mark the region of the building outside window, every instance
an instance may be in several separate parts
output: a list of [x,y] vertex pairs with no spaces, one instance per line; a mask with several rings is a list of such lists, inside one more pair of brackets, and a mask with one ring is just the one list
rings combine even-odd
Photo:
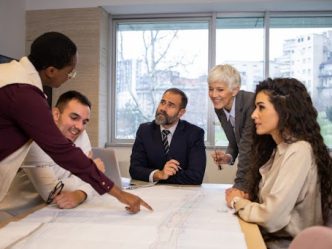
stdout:
[[170,21],[120,22],[116,24],[116,75],[115,80],[116,84],[115,115],[115,137],[119,140],[134,139],[136,131],[140,123],[154,120],[156,109],[163,93],[167,88],[176,87],[184,91],[188,96],[189,102],[185,119],[207,130],[207,121],[206,114],[208,109],[207,88],[206,80],[208,67],[208,21],[204,20],[189,21],[174,20]]
[[[216,34],[216,64],[229,64],[235,67],[239,72],[241,76],[241,89],[254,92],[256,84],[264,78],[264,21],[263,17],[257,16],[252,17],[217,17]],[[213,116],[215,117],[214,124],[214,132],[215,136],[214,143],[219,146],[227,146],[228,142],[218,119],[216,115]]]
[[332,94],[332,86],[331,82],[332,76],[332,16],[297,16],[295,17],[271,16],[270,21],[270,62],[280,66],[275,70],[271,70],[272,63],[270,63],[270,73],[271,77],[294,77],[304,83],[312,98],[314,104],[318,112],[318,121],[321,127],[321,132],[327,145],[332,148],[332,104],[331,100]]
[[177,87],[185,91],[189,99],[187,112],[183,118],[203,128],[206,132],[206,146],[227,146],[227,140],[214,113],[213,107],[208,97],[207,88],[207,76],[209,68],[217,64],[229,63],[239,70],[242,78],[242,90],[254,91],[257,83],[267,77],[295,77],[304,83],[310,93],[319,114],[319,121],[324,139],[328,146],[332,148],[332,106],[331,102],[332,92],[332,13],[317,13],[309,16],[299,13],[293,15],[280,13],[244,13],[234,16],[221,14],[201,17],[180,17],[134,19],[117,17],[113,21],[113,39],[114,49],[112,59],[113,70],[111,89],[113,91],[111,124],[112,136],[109,140],[112,144],[132,143],[137,129],[140,123],[152,121],[162,94],[167,88]]

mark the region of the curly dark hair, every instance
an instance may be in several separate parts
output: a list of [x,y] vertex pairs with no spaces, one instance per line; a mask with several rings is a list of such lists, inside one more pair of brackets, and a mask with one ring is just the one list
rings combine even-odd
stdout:
[[[318,176],[320,183],[322,212],[324,222],[327,222],[329,211],[332,205],[331,201],[332,185],[332,161],[327,147],[324,143],[317,120],[318,113],[314,107],[310,96],[307,91],[305,86],[299,81],[293,78],[277,78],[273,79],[269,78],[257,84],[255,96],[262,91],[269,96],[269,99],[279,116],[278,128],[285,143],[292,143],[299,140],[304,140],[311,144],[315,160],[318,170]],[[251,165],[251,174],[249,178],[251,188],[250,195],[252,199],[257,201],[258,186],[261,178],[258,170],[262,166],[269,160],[276,146],[276,144],[270,135],[257,135],[254,130],[252,133],[254,137],[253,142]]]

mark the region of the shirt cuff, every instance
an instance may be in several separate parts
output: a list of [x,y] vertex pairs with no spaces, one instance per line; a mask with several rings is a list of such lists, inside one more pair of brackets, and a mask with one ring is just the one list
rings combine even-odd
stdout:
[[77,190],[79,190],[85,193],[86,195],[86,200],[90,200],[94,195],[94,193],[96,193],[93,188],[89,186],[91,185],[85,186],[87,185],[84,185],[77,188]]
[[153,182],[153,177],[154,173],[158,171],[159,170],[155,170],[151,172],[149,176],[149,182],[153,183],[154,181]]

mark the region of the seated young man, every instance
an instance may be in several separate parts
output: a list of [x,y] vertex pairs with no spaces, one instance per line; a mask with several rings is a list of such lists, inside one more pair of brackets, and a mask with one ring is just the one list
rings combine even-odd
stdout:
[[[38,192],[45,201],[48,199],[49,194],[60,180],[64,184],[63,191],[59,195],[55,197],[53,202],[61,208],[73,208],[80,204],[96,192],[90,185],[63,168],[59,166],[35,143],[33,143],[23,164],[23,168]],[[69,91],[62,94],[59,98],[55,106],[52,110],[53,118],[57,126],[64,136],[70,140],[86,154],[91,157],[91,146],[89,138],[85,130],[90,118],[91,104],[87,97],[76,91]],[[99,159],[94,160],[100,170],[104,171],[104,165]]]
[[204,141],[204,130],[184,120],[179,120],[185,112],[188,99],[184,92],[176,88],[172,88],[165,91],[157,109],[154,121],[141,124],[137,132],[135,141],[132,150],[129,173],[133,179],[145,181],[176,184],[183,184],[198,185],[202,183],[206,166],[206,155]]

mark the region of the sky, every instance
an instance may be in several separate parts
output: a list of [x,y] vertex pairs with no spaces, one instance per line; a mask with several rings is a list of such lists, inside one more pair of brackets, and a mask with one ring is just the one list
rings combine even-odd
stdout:
[[[264,60],[264,33],[263,29],[225,29],[217,31],[216,40],[216,64],[224,63],[226,61],[260,61]],[[182,77],[195,78],[201,75],[206,74],[208,65],[208,34],[207,30],[182,30],[178,34],[177,38],[168,51],[166,63],[173,64],[171,63],[180,62],[187,65],[185,71],[183,67],[178,68]],[[282,55],[282,47],[285,39],[295,38],[299,35],[317,33],[319,34],[329,29],[298,29],[271,29],[270,34],[270,59],[272,60]],[[126,59],[142,59],[145,50],[141,31],[132,32],[125,32],[123,36],[124,40],[124,49],[123,54]],[[169,39],[164,36],[159,40],[160,47],[164,47],[159,51],[164,51],[164,49],[169,43]],[[154,58],[157,60],[158,56]]]

